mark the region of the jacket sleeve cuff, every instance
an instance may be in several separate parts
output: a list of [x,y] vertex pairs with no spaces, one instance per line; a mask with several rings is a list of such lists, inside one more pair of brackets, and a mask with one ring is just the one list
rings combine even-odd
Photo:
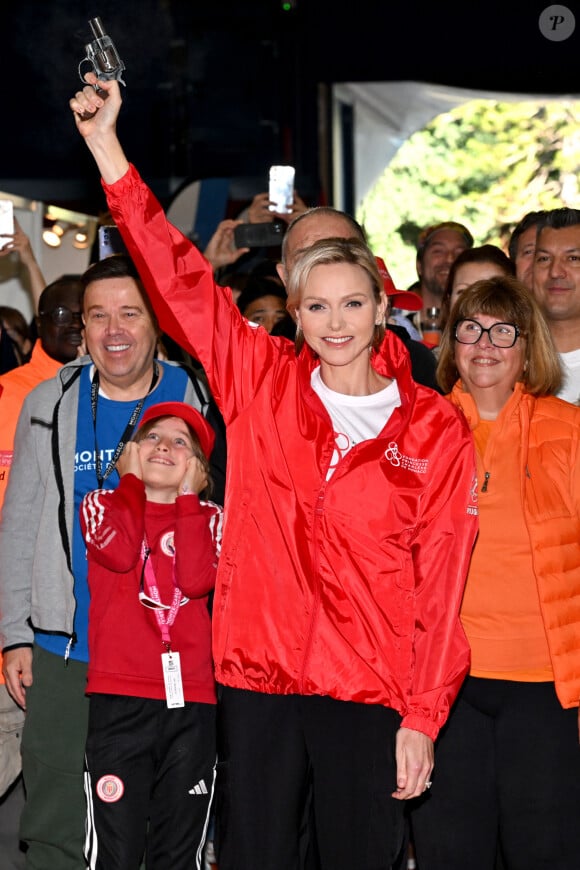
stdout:
[[435,741],[438,735],[440,728],[432,719],[428,719],[418,714],[411,713],[403,717],[400,727],[406,728],[424,733],[434,741]]
[[177,513],[182,516],[189,516],[201,514],[202,512],[201,504],[198,495],[194,492],[182,494],[177,496],[176,501]]
[[16,649],[23,648],[32,648],[34,644],[30,643],[16,643],[3,647],[2,652],[3,656],[6,653]]
[[105,192],[114,192],[122,193],[123,187],[134,178],[139,178],[139,175],[134,165],[130,163],[128,169],[124,175],[112,184],[107,184],[101,177],[101,184]]

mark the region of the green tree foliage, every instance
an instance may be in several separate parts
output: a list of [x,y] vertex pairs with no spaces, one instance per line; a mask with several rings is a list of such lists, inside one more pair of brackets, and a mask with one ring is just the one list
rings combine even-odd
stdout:
[[578,122],[580,102],[571,100],[553,101],[498,102],[487,100],[474,100],[436,118],[424,129],[412,135],[403,145],[358,209],[357,218],[365,227],[373,251],[385,259],[396,283],[403,288],[416,281],[415,244],[419,231],[425,226],[445,220],[456,220],[470,227],[477,244],[494,243],[506,249],[511,230],[524,214],[531,210],[556,208],[565,205],[579,207],[578,176],[580,168],[580,126]]

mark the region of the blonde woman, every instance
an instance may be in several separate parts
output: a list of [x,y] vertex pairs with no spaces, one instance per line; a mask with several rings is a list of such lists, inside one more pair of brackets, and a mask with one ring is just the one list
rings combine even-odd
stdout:
[[201,362],[229,431],[224,535],[213,610],[213,650],[221,716],[216,837],[220,870],[298,868],[299,830],[311,782],[316,835],[323,870],[363,870],[391,866],[401,846],[403,801],[421,795],[431,782],[434,743],[468,666],[468,650],[457,614],[476,528],[475,510],[470,500],[474,469],[470,433],[458,413],[440,396],[412,381],[407,352],[395,336],[384,334],[385,294],[373,254],[359,240],[320,240],[299,255],[288,280],[288,306],[298,322],[298,347],[245,320],[228,290],[215,284],[210,265],[186,238],[167,222],[160,206],[126,158],[114,131],[121,95],[112,81],[106,102],[89,86],[70,100],[77,126],[99,165],[112,214],[139,269],[164,330]]

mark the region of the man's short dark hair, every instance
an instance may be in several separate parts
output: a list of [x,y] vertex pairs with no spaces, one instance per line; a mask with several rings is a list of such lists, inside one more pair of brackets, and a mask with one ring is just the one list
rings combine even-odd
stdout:
[[51,299],[55,296],[57,296],[63,291],[79,289],[79,299],[82,299],[82,294],[84,291],[84,286],[80,275],[74,274],[70,275],[63,275],[46,286],[39,297],[38,306],[38,312],[40,317],[51,310]]
[[524,215],[514,228],[511,234],[508,245],[508,250],[510,259],[515,262],[517,252],[518,242],[521,235],[533,226],[538,226],[547,212],[543,210],[531,211]]
[[83,274],[81,278],[85,289],[91,283],[96,281],[114,278],[130,277],[141,285],[142,283],[138,272],[131,258],[125,254],[113,254],[92,264]]
[[580,209],[566,207],[559,208],[543,212],[540,220],[538,223],[538,234],[543,228],[548,228],[556,230],[570,227],[580,225]]

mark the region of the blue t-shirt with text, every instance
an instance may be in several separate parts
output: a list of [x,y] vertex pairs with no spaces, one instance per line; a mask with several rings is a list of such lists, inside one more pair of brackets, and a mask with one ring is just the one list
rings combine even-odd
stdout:
[[[101,458],[101,474],[104,474],[139,400],[127,402],[110,400],[102,395],[98,396],[96,440],[91,402],[91,377],[94,366],[86,365],[81,374],[80,381],[74,476],[74,520],[72,540],[72,557],[74,580],[74,594],[76,605],[74,620],[76,639],[69,651],[70,659],[88,662],[88,619],[89,597],[86,549],[80,525],[80,508],[82,500],[87,493],[100,487],[97,480],[95,441],[98,445]],[[163,368],[163,376],[151,394],[147,396],[141,414],[149,407],[160,402],[183,401],[188,381],[188,374],[183,368],[160,364]],[[34,641],[48,651],[64,656],[70,639],[60,634],[37,632]],[[114,468],[101,486],[106,489],[115,489],[119,482],[118,473]]]

